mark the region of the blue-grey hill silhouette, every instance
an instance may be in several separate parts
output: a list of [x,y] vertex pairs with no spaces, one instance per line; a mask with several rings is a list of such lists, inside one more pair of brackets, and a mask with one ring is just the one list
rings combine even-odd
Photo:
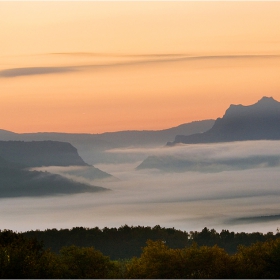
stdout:
[[0,141],[0,156],[8,161],[16,163],[21,164],[27,167],[52,166],[69,166],[71,165],[88,166],[79,155],[76,148],[71,145],[70,143],[54,141],[33,141],[29,142],[21,141]]
[[24,197],[28,197],[58,195],[62,195],[89,192],[96,192],[108,190],[107,189],[100,187],[90,185],[83,183],[76,182],[63,177],[59,175],[53,174],[46,172],[30,171],[25,169],[23,165],[16,163],[10,162],[0,156],[0,198]]
[[225,142],[251,140],[280,140],[280,103],[271,97],[264,97],[255,104],[249,106],[237,105],[231,105],[226,111],[224,116],[216,120],[212,128],[205,132],[189,135],[178,135],[175,137],[175,141],[166,143],[170,146],[180,143],[189,144],[206,143]]

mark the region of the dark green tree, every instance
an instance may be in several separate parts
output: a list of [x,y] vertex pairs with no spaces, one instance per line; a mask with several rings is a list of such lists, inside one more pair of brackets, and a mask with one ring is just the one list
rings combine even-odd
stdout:
[[91,247],[88,248],[73,246],[61,248],[60,255],[60,261],[62,268],[63,266],[64,275],[62,275],[62,278],[76,278],[90,279],[97,278],[101,279],[108,278],[114,278],[118,273],[118,266],[107,257],[100,252]]

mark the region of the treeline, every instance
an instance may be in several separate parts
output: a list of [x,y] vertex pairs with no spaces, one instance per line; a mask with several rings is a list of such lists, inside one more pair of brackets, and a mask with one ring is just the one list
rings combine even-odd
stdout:
[[105,255],[110,257],[112,260],[127,259],[134,257],[140,257],[143,248],[146,244],[147,240],[159,240],[164,241],[169,248],[178,249],[189,247],[194,243],[200,246],[212,246],[216,245],[224,249],[227,253],[232,254],[236,253],[239,245],[248,246],[259,241],[262,242],[280,237],[280,233],[274,234],[271,232],[265,234],[257,232],[255,233],[244,233],[246,232],[237,233],[231,232],[227,230],[223,230],[219,233],[213,229],[204,228],[201,232],[197,231],[186,232],[172,228],[165,228],[158,225],[154,227],[147,227],[139,226],[135,227],[125,225],[118,228],[107,228],[99,229],[98,227],[90,228],[77,227],[70,229],[48,229],[44,231],[29,231],[22,234],[27,237],[36,239],[43,242],[44,246],[54,252],[58,253],[62,247],[74,245],[81,247],[93,247],[100,251]]
[[8,230],[0,231],[0,277],[17,279],[20,278],[79,278],[83,279],[96,278],[102,279],[107,278],[131,279],[186,278],[255,278],[280,278],[280,237],[276,238],[272,238],[264,242],[258,242],[248,247],[240,245],[235,254],[229,254],[223,249],[217,246],[199,246],[194,243],[191,246],[179,249],[170,248],[163,240],[152,241],[148,240],[140,256],[127,260],[112,260],[93,247],[86,247],[70,246],[64,247],[57,253],[44,248],[42,243],[36,239],[26,237],[21,233],[15,233]]

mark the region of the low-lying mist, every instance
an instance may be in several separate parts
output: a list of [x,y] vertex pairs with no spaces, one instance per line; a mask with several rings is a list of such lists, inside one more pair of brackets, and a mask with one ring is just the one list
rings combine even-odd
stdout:
[[133,154],[138,157],[139,153],[147,158],[137,166],[137,169],[157,169],[166,172],[183,172],[187,171],[208,172],[218,172],[230,170],[240,170],[263,167],[271,167],[280,166],[280,154],[278,151],[279,141],[245,141],[241,142],[213,144],[179,145],[171,148],[163,147],[165,148],[146,149],[118,149],[107,151],[114,154]]
[[76,181],[80,183],[84,183],[90,185],[94,185],[107,181],[111,182],[112,181],[117,181],[118,179],[111,175],[93,166],[43,166],[45,167],[40,167],[30,168],[30,170],[42,171],[60,175],[68,179]]
[[[226,229],[249,232],[256,231],[266,232],[276,230],[279,225],[280,217],[280,208],[279,204],[280,192],[279,180],[280,168],[277,164],[273,165],[253,165],[249,168],[241,170],[235,169],[217,172],[198,172],[194,171],[180,172],[166,172],[156,169],[135,169],[141,162],[137,161],[133,163],[111,164],[98,164],[94,166],[110,174],[120,180],[100,181],[99,185],[112,190],[110,192],[94,193],[38,198],[2,199],[0,206],[2,227],[20,231],[23,230],[53,228],[70,228],[75,226],[94,227],[117,227],[125,224],[137,226],[138,225],[153,226],[158,224],[165,227],[173,227],[187,231],[200,230],[204,227],[213,228],[217,230]],[[201,159],[211,161],[211,159],[221,159],[229,161],[244,158],[280,156],[280,141],[248,141],[216,144],[184,145],[168,148],[144,149],[121,149],[108,151],[108,153],[130,153],[160,156],[181,157],[191,159]],[[71,179],[75,180],[76,176],[72,175]],[[86,182],[92,182],[87,177]],[[52,167],[52,171],[54,172],[56,167]]]

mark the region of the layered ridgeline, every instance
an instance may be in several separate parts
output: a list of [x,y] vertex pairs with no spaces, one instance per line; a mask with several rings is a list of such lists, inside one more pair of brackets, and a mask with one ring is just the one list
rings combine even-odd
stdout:
[[167,129],[155,131],[126,131],[110,132],[99,134],[86,134],[64,133],[24,133],[20,134],[0,129],[0,140],[41,141],[49,140],[56,141],[68,142],[78,149],[78,152],[85,161],[90,164],[123,162],[129,160],[129,156],[120,155],[106,152],[106,151],[118,148],[133,147],[162,146],[166,144],[166,142],[171,141],[175,138],[175,136],[180,134],[187,135],[204,132],[210,129],[214,125],[214,120],[204,120],[202,121],[197,121],[180,125],[179,126]]
[[[67,171],[73,174],[73,169],[85,173],[90,174],[91,180],[98,179],[111,178],[111,175],[85,163],[78,153],[76,148],[69,143],[53,141],[34,141],[30,142],[16,141],[0,141],[0,197],[36,196],[62,194],[69,194],[85,192],[93,192],[107,190],[104,188],[95,186],[89,183],[82,182],[78,182],[74,176],[67,178]],[[59,167],[64,169],[65,176],[60,176],[59,174],[52,174],[43,170],[44,172],[36,170],[28,170],[29,167],[36,168],[49,167],[54,169]],[[79,177],[78,173],[75,177]],[[60,172],[51,172],[58,173]]]
[[264,97],[255,104],[249,106],[237,105],[231,105],[226,111],[224,116],[216,120],[212,128],[205,132],[189,135],[177,135],[174,142],[168,142],[167,145],[171,146],[180,143],[189,144],[204,143],[227,142],[232,141],[255,140],[280,140],[280,103],[271,97]]

